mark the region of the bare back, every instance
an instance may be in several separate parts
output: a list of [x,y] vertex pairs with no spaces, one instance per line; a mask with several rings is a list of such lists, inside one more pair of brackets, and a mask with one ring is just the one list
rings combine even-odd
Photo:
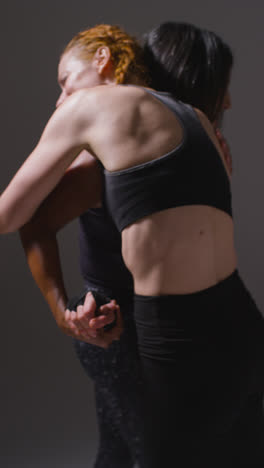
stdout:
[[[122,233],[122,253],[127,266],[133,274],[136,293],[144,295],[173,294],[190,293],[210,287],[226,277],[236,268],[236,259],[232,218],[226,213],[214,207],[198,205],[191,205],[167,209],[145,217],[126,227]],[[98,148],[96,152],[108,171],[119,171],[160,157],[179,145],[183,137],[183,131],[181,125],[171,111],[141,88],[123,88],[117,87],[112,91],[119,92],[119,106],[115,113],[112,106],[113,121],[108,126],[106,138],[108,148]],[[217,149],[227,172],[225,161],[211,125],[202,112],[197,111],[200,122]]]

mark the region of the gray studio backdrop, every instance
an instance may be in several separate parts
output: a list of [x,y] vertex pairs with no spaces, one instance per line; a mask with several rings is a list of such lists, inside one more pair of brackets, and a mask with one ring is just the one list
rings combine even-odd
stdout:
[[[264,261],[263,248],[264,232],[263,209],[264,188],[263,179],[264,168],[263,147],[263,0],[213,0],[155,1],[150,0],[127,2],[122,1],[46,0],[9,0],[8,4],[1,7],[2,22],[1,33],[1,156],[0,187],[1,191],[36,143],[46,121],[53,110],[59,91],[56,81],[56,68],[60,51],[70,38],[81,29],[102,22],[122,25],[131,33],[140,35],[161,21],[172,20],[188,21],[218,32],[231,46],[235,55],[235,66],[231,85],[232,107],[225,120],[225,133],[230,143],[234,160],[233,203],[240,271],[260,307],[264,312]],[[1,421],[1,467],[12,468],[90,468],[96,451],[97,433],[92,384],[84,374],[73,352],[70,339],[60,333],[27,268],[17,233],[1,237],[1,295],[2,317],[1,340],[2,344]],[[81,283],[78,266],[78,254],[77,225],[73,223],[59,235],[62,252],[66,283],[70,294],[79,290]]]

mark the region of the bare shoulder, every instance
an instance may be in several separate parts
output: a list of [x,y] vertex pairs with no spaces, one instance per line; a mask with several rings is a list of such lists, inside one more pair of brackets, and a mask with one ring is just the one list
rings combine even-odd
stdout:
[[210,138],[215,142],[217,140],[215,135],[215,131],[213,126],[204,112],[197,108],[193,108],[200,122],[204,129],[207,133]]
[[132,86],[110,84],[108,85],[101,85],[91,89],[83,90],[80,101],[82,108],[81,113],[87,125],[88,120],[90,115],[92,119],[90,123],[89,129],[92,133],[95,128],[104,128],[104,131],[114,132],[118,131],[119,136],[125,128],[129,127],[137,114],[147,93],[143,88]]
[[193,108],[198,118],[202,124],[203,126],[208,127],[208,128],[212,126],[212,125],[209,120],[207,116],[206,116],[204,112],[197,108]]
[[96,95],[97,93],[97,96],[104,95],[112,96],[112,98],[127,98],[131,96],[133,99],[142,97],[146,94],[145,88],[138,86],[133,85],[115,84],[110,84],[106,85],[101,85],[90,89]]
[[86,123],[89,115],[98,118],[103,115],[105,119],[107,112],[114,114],[115,112],[119,113],[121,109],[123,114],[127,114],[123,109],[131,110],[135,109],[144,102],[153,100],[152,96],[143,88],[141,87],[130,85],[122,85],[111,84],[107,85],[101,85],[96,87],[78,90],[65,101],[65,106],[68,100],[68,107],[67,111],[72,112],[79,117],[84,116]]

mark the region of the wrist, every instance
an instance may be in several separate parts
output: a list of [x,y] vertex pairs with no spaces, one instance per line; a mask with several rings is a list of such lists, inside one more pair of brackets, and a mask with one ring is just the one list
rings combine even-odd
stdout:
[[62,294],[56,294],[53,289],[51,293],[46,295],[46,298],[49,306],[56,321],[61,321],[64,315],[66,307],[67,302],[67,298],[66,295]]

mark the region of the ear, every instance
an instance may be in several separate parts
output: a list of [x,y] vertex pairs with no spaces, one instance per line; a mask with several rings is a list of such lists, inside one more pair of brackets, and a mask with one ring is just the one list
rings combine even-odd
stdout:
[[100,46],[94,54],[93,61],[96,67],[98,74],[102,76],[103,77],[108,77],[113,71],[113,64],[111,58],[111,52],[108,46]]

